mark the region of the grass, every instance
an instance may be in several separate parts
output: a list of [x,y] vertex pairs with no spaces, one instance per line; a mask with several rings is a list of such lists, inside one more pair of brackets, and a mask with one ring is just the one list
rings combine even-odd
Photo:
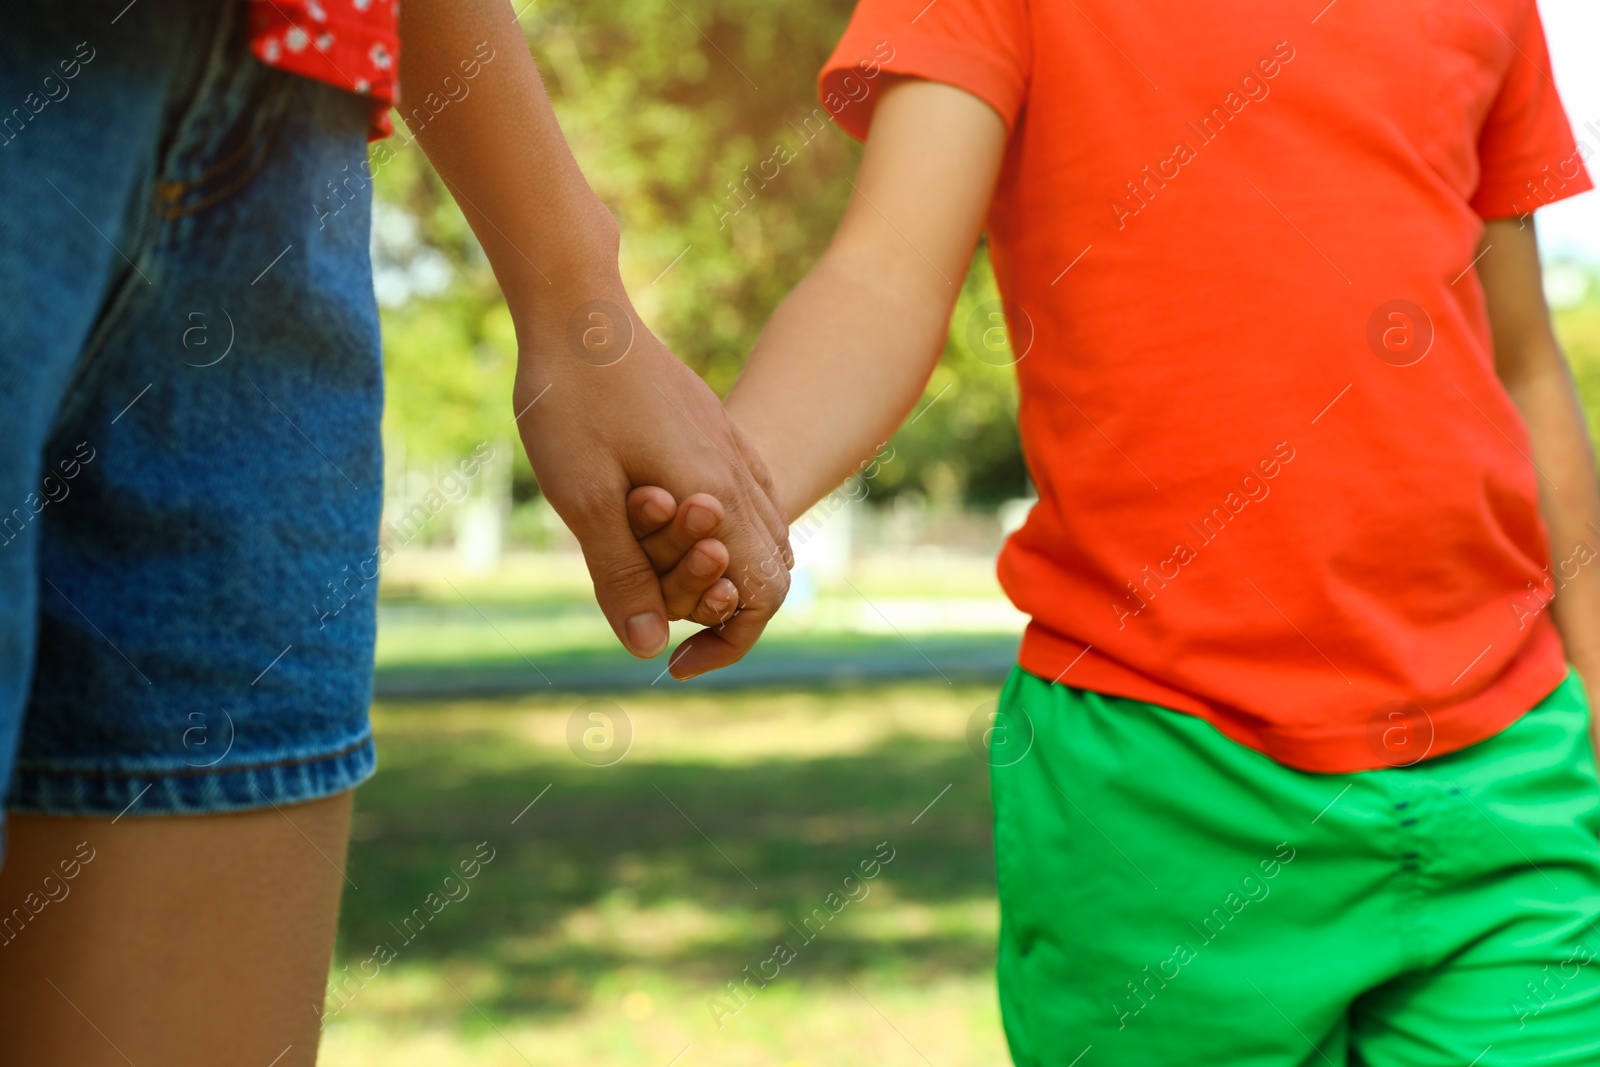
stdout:
[[[991,979],[996,921],[985,768],[965,741],[968,716],[996,695],[993,688],[932,683],[849,689],[734,693],[654,692],[441,704],[384,704],[374,709],[382,762],[377,776],[359,792],[350,871],[334,975],[344,986],[330,1001],[322,1061],[336,1067],[551,1063],[678,1065],[922,1065],[926,1056],[944,1067],[1006,1062]],[[631,748],[611,766],[588,766],[568,748],[569,724],[598,708],[632,729]],[[724,987],[771,956],[781,940],[796,956],[740,1007]],[[494,856],[471,881],[444,881],[477,847]],[[858,873],[882,842],[894,857],[867,881]],[[796,928],[820,907],[827,923],[813,917],[809,941]],[[857,901],[839,905],[854,867]],[[389,945],[393,962],[361,965]]]
[[[449,551],[399,553],[384,569],[380,603],[378,668],[516,661],[592,650],[607,653],[618,650],[616,639],[596,604],[583,558],[575,554],[513,553],[488,574],[463,572]],[[813,644],[820,636],[893,634],[897,632],[1020,634],[1024,618],[1006,602],[995,577],[993,557],[971,554],[949,555],[931,559],[903,555],[862,560],[849,584],[841,582],[819,591],[795,592],[767,629],[766,640]],[[675,635],[686,636],[699,628],[689,622],[674,625]]]
[[[385,569],[379,610],[378,691],[381,698],[408,699],[479,696],[544,688],[572,692],[649,687],[666,672],[667,652],[652,661],[636,661],[621,648],[595,604],[581,556],[512,554],[490,575],[463,572],[449,552],[410,552],[397,555]],[[695,682],[696,689],[811,683],[850,678],[878,680],[934,675],[944,681],[985,681],[1002,678],[1014,658],[1024,619],[1001,595],[990,558],[979,555],[940,555],[934,560],[908,553],[893,559],[873,559],[859,567],[853,580],[819,588],[812,582],[792,595],[744,662]],[[690,622],[674,624],[674,645],[699,628]]]

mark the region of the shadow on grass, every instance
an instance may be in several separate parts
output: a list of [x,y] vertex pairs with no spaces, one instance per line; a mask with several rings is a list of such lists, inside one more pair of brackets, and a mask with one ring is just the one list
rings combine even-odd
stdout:
[[[633,756],[605,769],[586,766],[567,753],[531,748],[539,760],[509,771],[502,741],[499,766],[473,751],[488,742],[439,731],[380,738],[382,769],[357,795],[358,833],[351,850],[350,874],[360,888],[344,896],[339,965],[366,959],[381,942],[396,951],[399,964],[495,973],[494,991],[473,1001],[492,1016],[547,1017],[581,1008],[605,975],[645,969],[707,996],[768,956],[781,938],[800,955],[786,972],[802,980],[838,978],[870,967],[892,969],[912,984],[944,974],[982,972],[993,965],[992,931],[955,905],[984,906],[994,893],[986,769],[961,742],[900,735],[848,755],[726,763],[646,762]],[[867,895],[807,943],[795,929],[882,842],[895,851]],[[448,905],[408,942],[404,922],[446,878],[484,840],[496,851],[463,900]],[[455,1018],[462,1004],[440,1003],[440,1018]],[[870,709],[871,692],[852,696]]]

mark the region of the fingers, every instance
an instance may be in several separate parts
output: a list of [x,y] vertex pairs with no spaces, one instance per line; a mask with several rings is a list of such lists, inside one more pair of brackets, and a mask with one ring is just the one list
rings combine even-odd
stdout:
[[739,594],[739,610],[722,623],[709,627],[680,644],[669,661],[669,669],[674,678],[681,681],[736,663],[752,647],[785,598],[794,557],[788,538],[787,514],[767,468],[756,449],[730,420],[727,425],[745,469],[737,474],[740,483],[736,492],[726,496],[742,513],[732,522],[719,526],[717,536],[728,545],[730,564],[730,575]]
[[[676,566],[661,578],[661,587],[669,618],[693,618],[706,624],[714,624],[724,620],[738,604],[737,590],[732,582],[724,578],[729,559],[728,550],[719,540],[705,539],[695,543]],[[721,582],[718,594],[713,600],[725,606],[729,600],[733,603],[721,612],[710,606],[706,612],[699,612],[704,597]]]
[[679,508],[669,492],[658,487],[645,486],[631,490],[627,502],[630,527],[637,538],[649,541],[644,547],[661,579],[662,592],[669,620],[687,618],[708,627],[727,621],[737,609],[739,601],[736,586],[724,576],[729,560],[727,549],[721,542],[703,536],[691,541],[697,532],[710,532],[720,526],[723,518],[720,502],[708,494],[694,494]]
[[674,518],[678,510],[677,504],[671,493],[662,488],[653,486],[639,486],[630,491],[627,498],[627,509],[631,529],[636,538],[643,539],[657,532]]
[[724,623],[733,617],[738,608],[738,593],[732,582],[725,578],[719,578],[702,597],[695,610],[689,617],[693,621],[707,627],[713,627]]
[[[658,574],[664,574],[676,567],[699,542],[719,533],[725,518],[725,510],[718,498],[706,493],[695,493],[686,498],[668,523],[649,534],[640,536],[640,544]],[[663,490],[658,490],[664,498],[671,499]],[[726,568],[727,560],[724,554],[722,568]],[[723,572],[719,569],[714,578]]]
[[788,568],[775,557],[770,556],[747,569],[736,584],[740,591],[740,606],[738,611],[724,622],[701,631],[680,644],[669,661],[669,671],[675,679],[681,681],[728,666],[742,658],[756,642],[787,594],[790,577]]
[[672,677],[681,681],[731,665],[747,654],[782,603],[788,590],[793,559],[782,514],[774,499],[756,490],[742,495],[757,511],[756,521],[737,524],[730,523],[719,530],[719,537],[726,541],[730,560],[729,574],[739,594],[739,610],[726,621],[696,634],[680,645],[668,663]]
[[[730,424],[743,470],[737,487],[723,486],[718,495],[695,493],[674,508],[673,494],[653,485],[636,488],[627,495],[629,527],[655,574],[661,576],[659,590],[668,619],[688,618],[708,628],[679,645],[668,666],[675,679],[684,680],[737,662],[751,648],[786,596],[793,559],[784,508],[766,467],[753,446]],[[722,495],[735,502],[741,521],[728,525]]]
[[623,512],[619,510],[589,523],[584,531],[576,529],[593,581],[597,601],[619,639],[632,654],[641,658],[652,658],[665,648],[669,639],[666,611],[659,579],[649,559],[636,539]]
[[771,618],[771,612],[764,609],[745,607],[722,624],[702,630],[679,645],[669,660],[669,669],[673,678],[682,681],[728,666],[742,658],[753,645]]

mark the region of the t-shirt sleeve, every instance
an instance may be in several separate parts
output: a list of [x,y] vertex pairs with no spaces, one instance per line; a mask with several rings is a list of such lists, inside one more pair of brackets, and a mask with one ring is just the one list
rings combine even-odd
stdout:
[[1479,135],[1478,151],[1482,175],[1471,205],[1483,219],[1507,218],[1530,212],[1537,207],[1593,188],[1551,74],[1551,66],[1543,25],[1533,0],[1527,0],[1528,14],[1512,37],[1516,51]]
[[1025,0],[860,0],[844,34],[819,76],[819,93],[823,106],[849,135],[864,140],[884,73],[935,80],[972,93],[990,105],[1011,129],[1021,111],[1029,78],[1030,52]]

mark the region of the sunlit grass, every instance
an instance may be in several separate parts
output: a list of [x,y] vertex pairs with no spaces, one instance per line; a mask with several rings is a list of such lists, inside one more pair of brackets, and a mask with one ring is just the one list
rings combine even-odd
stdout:
[[[359,794],[351,873],[360,889],[346,893],[336,973],[369,957],[379,942],[396,946],[395,959],[335,1002],[345,1005],[326,1025],[323,1062],[335,1065],[593,1064],[718,1065],[922,1064],[926,1054],[944,1067],[1005,1062],[991,974],[996,926],[985,770],[965,741],[969,715],[996,695],[991,688],[922,684],[845,691],[625,694],[597,707],[632,724],[633,746],[615,766],[588,767],[567,748],[568,719],[590,696],[379,706],[380,772]],[[397,927],[484,840],[496,851],[460,900],[449,904],[406,944]],[[770,956],[781,940],[796,957],[740,1008],[724,987]],[[857,899],[830,913],[825,902],[854,870]],[[894,857],[863,882],[860,866],[882,842]],[[800,928],[817,907],[832,918]]]
[[[493,1027],[476,1016],[455,1027],[396,1027],[371,1020],[343,1024],[324,1037],[322,1062],[345,1067],[522,1067],[529,1063],[664,1067],[681,1054],[674,1067],[749,1067],[754,1064],[782,1067],[901,1067],[995,1065],[1007,1062],[998,1035],[998,1016],[987,979],[955,978],[915,985],[864,978],[855,985],[818,988],[802,982],[771,986],[719,1032],[711,1026],[704,1005],[655,973],[637,971],[602,981],[591,1006],[567,1019],[538,1026],[497,1019]],[[444,993],[462,1003],[459,995],[444,985]]]
[[[381,672],[498,667],[534,673],[554,664],[581,677],[633,665],[593,600],[582,560],[578,556],[514,554],[488,575],[463,572],[449,552],[400,553],[385,569],[376,659]],[[851,656],[875,657],[875,646],[916,655],[925,637],[971,638],[989,647],[1001,647],[1020,638],[1025,619],[1002,596],[990,558],[970,553],[936,557],[875,557],[861,564],[848,582],[801,583],[767,629],[752,662],[802,648],[832,664]],[[699,629],[691,622],[674,623],[674,643]],[[665,661],[648,672],[646,682],[665,666]]]

